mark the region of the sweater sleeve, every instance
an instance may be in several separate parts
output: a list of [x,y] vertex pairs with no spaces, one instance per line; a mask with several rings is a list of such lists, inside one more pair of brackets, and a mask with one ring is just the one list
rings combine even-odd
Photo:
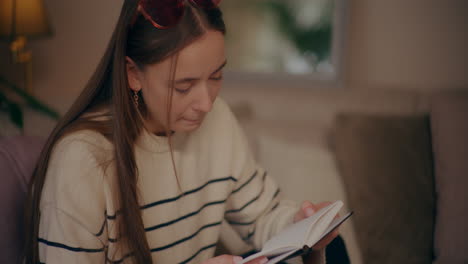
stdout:
[[55,147],[50,158],[40,205],[41,216],[39,228],[39,253],[41,263],[102,263],[106,261],[107,237],[105,215],[105,184],[103,170],[96,158],[96,145],[88,141],[97,135],[85,133],[85,134],[68,136],[58,142]]
[[293,221],[293,217],[298,209],[297,204],[291,201],[286,201],[281,198],[281,191],[272,177],[262,167],[257,165],[249,148],[245,135],[235,117],[226,104],[224,107],[224,121],[228,124],[231,144],[232,174],[236,181],[226,203],[225,219],[240,235],[244,241],[252,245],[257,249],[261,249],[264,242]]
[[[243,131],[232,113],[230,113],[230,117],[232,124],[233,158],[235,162],[234,170],[233,174],[237,181],[227,201],[227,208],[225,213],[225,217],[227,221],[240,235],[243,240],[252,245],[258,250],[262,248],[264,243],[293,222],[294,215],[298,212],[300,205],[296,202],[283,199],[281,191],[274,180],[265,169],[258,165],[254,159]],[[313,253],[313,263],[325,263],[324,255],[322,251]]]

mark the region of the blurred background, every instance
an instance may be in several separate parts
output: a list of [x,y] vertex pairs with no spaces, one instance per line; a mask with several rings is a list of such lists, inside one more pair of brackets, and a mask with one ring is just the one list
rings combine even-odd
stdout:
[[[411,1],[355,0],[345,2],[346,9],[342,14],[346,17],[342,28],[338,29],[343,37],[341,41],[340,64],[334,67],[343,67],[337,78],[342,80],[342,89],[353,89],[358,88],[429,91],[467,88],[468,76],[466,72],[468,61],[467,44],[468,40],[467,2],[462,0],[434,1],[415,0]],[[44,0],[48,18],[53,35],[29,41],[28,46],[35,56],[32,63],[34,95],[63,114],[89,78],[104,50],[121,7],[121,1],[109,0],[96,1],[86,0],[71,2]],[[0,75],[12,82],[21,85],[23,80],[20,66],[12,64],[10,59],[9,44],[3,40],[0,44]],[[233,13],[242,6],[241,1],[224,1],[226,17],[234,36],[239,29],[249,36],[256,34],[254,30],[262,27],[255,24],[250,25],[240,25],[241,19],[234,21],[227,8],[234,9]],[[263,78],[264,83],[256,83],[255,86],[268,86],[268,89],[296,87],[307,89],[323,85],[301,78],[297,80],[288,78],[288,84],[281,83],[281,87],[276,87],[278,82],[268,82],[268,78]],[[43,134],[48,130],[49,122],[25,122],[25,128],[27,132]],[[231,58],[234,70],[241,69],[235,55]],[[230,46],[242,48],[246,45],[235,39]],[[269,45],[275,47],[276,41]],[[8,11],[3,7],[2,13]]]
[[[343,226],[342,231],[352,263],[430,263],[435,255],[440,257],[439,263],[467,263],[468,241],[459,235],[468,232],[466,216],[468,208],[461,206],[451,213],[442,210],[468,198],[462,188],[467,187],[467,179],[468,89],[468,2],[464,0],[348,0],[296,0],[292,1],[256,0],[224,0],[222,6],[228,26],[228,67],[221,96],[230,104],[245,130],[258,161],[274,175],[289,199],[314,201],[342,199],[356,213],[350,224]],[[17,57],[27,62],[14,63],[8,41],[3,37],[0,41],[0,91],[13,101],[0,102],[0,137],[22,134],[30,136],[46,137],[56,122],[56,117],[65,113],[91,76],[106,47],[121,7],[122,0],[41,1],[15,0],[28,7],[37,5],[44,27],[27,39],[26,55]],[[7,17],[13,0],[1,0],[0,17]],[[0,35],[10,27],[1,18]],[[35,98],[19,96],[26,91]],[[459,230],[445,229],[454,224]],[[22,113],[24,120],[20,123],[18,111]]]

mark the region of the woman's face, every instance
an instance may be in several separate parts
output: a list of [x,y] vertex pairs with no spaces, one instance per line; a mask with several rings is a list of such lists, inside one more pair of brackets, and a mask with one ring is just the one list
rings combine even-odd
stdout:
[[[226,63],[224,43],[224,35],[217,31],[208,31],[199,39],[180,51],[175,74],[175,79],[169,125],[171,130],[189,132],[198,128],[204,119],[205,115],[210,112],[221,87],[222,81],[222,69]],[[167,122],[167,101],[170,85],[171,57],[157,64],[146,66],[144,70],[139,70],[131,60],[127,58],[127,72],[130,86],[133,91],[141,91],[148,113],[148,117],[145,124],[150,131],[155,132],[165,131]]]

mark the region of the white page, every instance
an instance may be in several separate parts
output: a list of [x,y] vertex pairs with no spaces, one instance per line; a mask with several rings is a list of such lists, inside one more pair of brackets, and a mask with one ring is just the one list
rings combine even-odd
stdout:
[[334,203],[329,207],[327,207],[327,209],[326,213],[322,214],[316,222],[312,227],[307,237],[307,241],[303,241],[305,242],[300,246],[306,245],[310,247],[311,247],[323,237],[323,234],[325,234],[327,229],[331,224],[336,216],[337,216],[339,211],[343,205],[342,201],[338,201]]
[[273,258],[266,263],[267,264],[274,264],[279,262],[294,254],[294,253],[298,251],[299,250],[292,250],[283,254]]
[[[316,238],[318,241],[321,232],[324,232],[329,223],[336,215],[339,210],[343,205],[342,201],[337,201],[321,209],[309,217],[289,226],[266,242],[263,247],[263,250],[244,259],[242,263],[245,263],[260,256],[265,256],[269,257],[278,255],[301,249],[306,243],[312,229],[316,230]],[[314,227],[320,219],[322,221],[318,229]],[[324,215],[328,217],[323,218]],[[328,218],[329,220],[325,223]]]
[[[338,227],[354,213],[350,212],[343,216],[332,221],[332,222],[325,232],[321,235],[320,239],[313,245],[309,246],[311,247],[315,246],[318,242],[336,228]],[[273,264],[288,259],[290,256],[299,251],[300,250],[294,250],[287,252],[273,258],[266,263],[268,264]]]
[[349,212],[343,216],[333,220],[330,224],[328,228],[326,230],[314,244],[315,244],[318,242],[332,231],[339,226],[353,214],[353,212]]
[[287,255],[286,257],[290,255],[290,254],[287,253],[291,253],[291,254],[297,251],[297,248],[293,247],[288,247],[290,248],[282,248],[281,250],[277,250],[270,252],[266,254],[263,251],[259,252],[256,253],[242,260],[243,261],[239,264],[243,264],[248,262],[259,257],[266,256],[264,257],[280,256]]

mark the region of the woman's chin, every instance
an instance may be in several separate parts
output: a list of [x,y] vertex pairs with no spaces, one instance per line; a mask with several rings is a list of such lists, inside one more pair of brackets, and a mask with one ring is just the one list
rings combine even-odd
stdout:
[[199,125],[189,125],[191,126],[187,125],[181,126],[180,125],[178,126],[173,128],[172,130],[177,133],[178,132],[186,132],[184,133],[192,132],[198,129],[199,127]]
[[[191,126],[187,126],[181,127],[178,131],[185,132],[192,132],[198,129],[200,125],[193,125]],[[177,132],[177,130],[175,131]]]
[[199,128],[201,124],[201,120],[199,121],[194,121],[184,119],[180,120],[174,127],[174,131],[178,132],[192,132]]

